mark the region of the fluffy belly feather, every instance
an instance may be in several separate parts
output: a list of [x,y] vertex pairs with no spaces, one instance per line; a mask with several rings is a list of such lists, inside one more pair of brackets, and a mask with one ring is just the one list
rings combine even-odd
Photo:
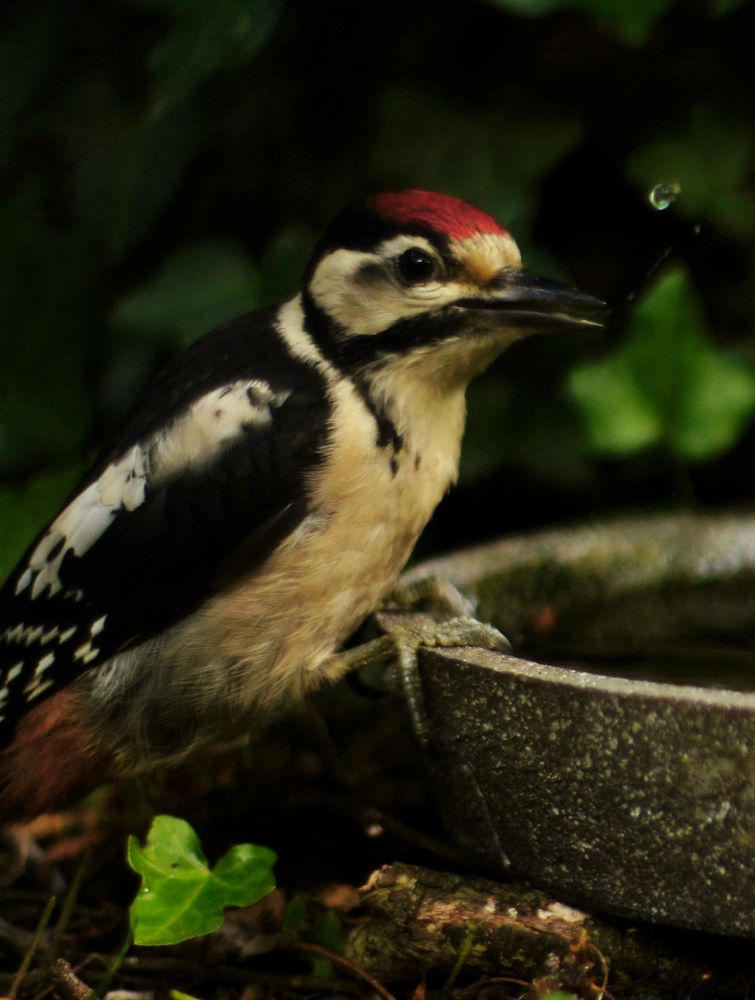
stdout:
[[[375,450],[372,417],[350,398],[348,418],[335,423],[344,430],[333,438],[325,466],[318,470],[310,502],[312,512],[267,560],[265,564],[203,604],[191,616],[162,635],[120,655],[76,683],[82,696],[92,704],[91,717],[103,719],[102,739],[124,774],[184,758],[185,753],[272,717],[323,681],[328,659],[389,591],[413,546],[455,473],[458,459],[458,439],[448,447],[422,448],[422,440],[407,441],[396,463],[388,452]],[[461,434],[462,416],[451,414]],[[437,441],[437,426],[428,438]]]

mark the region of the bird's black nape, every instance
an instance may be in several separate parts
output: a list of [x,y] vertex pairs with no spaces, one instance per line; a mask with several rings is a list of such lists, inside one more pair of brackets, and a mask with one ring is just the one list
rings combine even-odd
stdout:
[[430,241],[442,255],[448,255],[449,239],[429,225],[420,221],[405,224],[401,224],[386,217],[370,205],[370,199],[364,198],[351,203],[331,223],[315,246],[303,281],[306,287],[317,264],[326,254],[339,249],[369,252],[385,241],[400,235],[414,235],[421,236]]

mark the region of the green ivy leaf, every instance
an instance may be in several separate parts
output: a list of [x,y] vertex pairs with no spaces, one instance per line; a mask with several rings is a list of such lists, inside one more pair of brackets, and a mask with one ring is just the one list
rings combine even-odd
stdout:
[[172,30],[152,53],[151,62],[154,84],[153,117],[160,117],[169,108],[220,69],[240,65],[252,58],[266,43],[276,23],[279,11],[279,0],[191,0],[170,0],[162,5],[168,9],[173,20]]
[[115,325],[149,341],[167,341],[177,347],[183,347],[218,324],[255,308],[259,303],[259,278],[257,270],[244,251],[233,243],[207,240],[181,249],[170,258],[160,273],[151,281],[122,299],[115,307],[112,318]]
[[148,233],[177,191],[190,162],[209,127],[204,108],[179,105],[155,125],[142,109],[122,99],[110,81],[103,76],[88,78],[64,93],[55,109],[55,126],[60,144],[71,167],[64,178],[69,190],[79,232],[110,260],[117,260]]
[[717,349],[706,332],[702,311],[686,273],[680,267],[668,272],[635,309],[625,346],[610,359],[576,368],[570,378],[570,391],[583,413],[594,447],[609,454],[626,455],[659,443],[687,460],[705,460],[731,448],[755,410],[755,375],[745,365]]
[[274,852],[266,847],[250,844],[234,845],[219,861],[213,870],[209,868],[196,833],[186,821],[167,815],[154,817],[144,848],[133,835],[128,839],[127,856],[130,867],[142,876],[142,884],[130,909],[131,924],[135,943],[139,945],[168,945],[210,933],[223,923],[223,909],[230,906],[249,906],[269,893],[276,887],[272,867],[277,858]]
[[599,451],[621,455],[631,454],[657,443],[663,434],[660,419],[652,403],[643,393],[623,358],[617,358],[580,367],[572,373],[570,384],[571,392],[583,411],[593,445]]

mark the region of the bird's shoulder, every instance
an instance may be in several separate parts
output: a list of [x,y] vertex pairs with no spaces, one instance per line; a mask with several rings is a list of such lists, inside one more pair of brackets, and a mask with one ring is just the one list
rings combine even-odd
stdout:
[[315,366],[292,356],[277,326],[277,309],[271,308],[244,316],[211,332],[175,359],[158,375],[56,516],[34,541],[0,592],[0,711],[8,720],[65,684],[87,668],[170,626],[210,594],[228,565],[238,566],[234,555],[243,542],[244,572],[252,572],[305,515],[307,478],[320,463],[328,426],[329,406],[324,378]]

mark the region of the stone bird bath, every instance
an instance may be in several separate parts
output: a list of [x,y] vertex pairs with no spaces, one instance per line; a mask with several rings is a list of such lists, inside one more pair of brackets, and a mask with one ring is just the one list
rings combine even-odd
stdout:
[[514,642],[514,657],[474,649],[421,652],[419,667],[424,709],[430,724],[429,761],[448,831],[479,868],[527,882],[571,902],[618,915],[733,935],[755,935],[755,517],[680,515],[624,520],[504,541],[417,566],[408,579],[439,574],[479,600],[478,618],[494,623]]

